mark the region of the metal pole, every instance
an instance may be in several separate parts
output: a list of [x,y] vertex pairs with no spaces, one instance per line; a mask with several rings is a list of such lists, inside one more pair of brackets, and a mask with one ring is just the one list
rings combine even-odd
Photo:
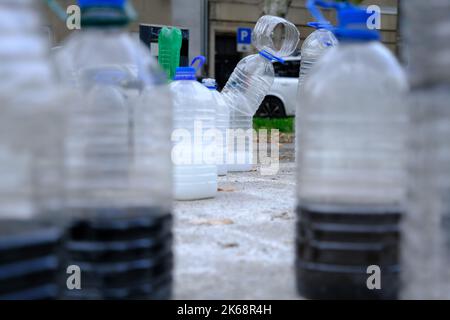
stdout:
[[402,4],[403,6],[402,0],[397,0],[397,33],[396,31],[397,44],[396,49],[397,57],[401,60],[403,59],[402,52],[403,48],[402,29],[401,19],[402,15],[401,16],[402,8]]

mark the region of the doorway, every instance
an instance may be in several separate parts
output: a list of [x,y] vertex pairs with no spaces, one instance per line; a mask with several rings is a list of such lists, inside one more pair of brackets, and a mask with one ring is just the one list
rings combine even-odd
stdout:
[[222,90],[235,68],[238,63],[241,59],[241,54],[237,50],[236,38],[236,34],[229,33],[227,34],[216,34],[215,45],[215,75],[219,90]]

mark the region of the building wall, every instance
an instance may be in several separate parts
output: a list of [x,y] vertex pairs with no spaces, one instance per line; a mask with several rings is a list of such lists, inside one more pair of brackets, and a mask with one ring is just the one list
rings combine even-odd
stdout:
[[180,26],[190,30],[190,42],[189,55],[191,59],[199,55],[205,55],[207,50],[207,46],[204,39],[205,39],[207,30],[207,1],[203,0],[172,0],[172,19],[176,26]]
[[[253,27],[258,19],[263,13],[263,5],[264,1],[260,0],[131,0],[139,16],[138,21],[129,26],[129,31],[138,32],[139,23],[170,25],[189,28],[191,32],[190,47],[190,54],[191,58],[199,54],[207,55],[208,61],[205,73],[211,76],[215,76],[216,43],[217,36],[224,35],[235,36],[237,27]],[[396,51],[397,35],[397,0],[364,0],[363,5],[377,4],[383,8],[382,25],[382,35],[383,41],[391,50]],[[301,35],[301,43],[313,30],[305,25],[313,19],[305,7],[305,0],[293,0],[287,18],[299,27]],[[45,11],[54,40],[54,46],[59,43],[71,32],[65,27],[65,22],[61,21],[45,5]],[[66,7],[77,2],[75,0],[59,0],[62,6]],[[335,22],[332,11],[324,13],[327,18]]]
[[[236,34],[237,27],[253,27],[258,19],[263,13],[263,1],[257,0],[209,0],[209,47],[210,75],[215,76],[215,53],[217,35],[224,34]],[[361,4],[366,5],[379,5],[382,9],[382,41],[394,52],[396,51],[397,33],[397,0],[366,0]],[[312,18],[305,6],[306,0],[293,0],[287,16],[287,19],[294,23],[299,28],[301,35],[300,47],[305,38],[314,30],[306,25]],[[332,11],[328,11],[323,14],[334,23],[336,20]]]
[[[138,20],[129,26],[129,30],[132,32],[138,32],[139,28],[138,27],[139,23],[170,25],[172,24],[172,1],[168,0],[133,0],[132,2],[138,14]],[[44,6],[44,12],[53,35],[54,45],[56,45],[62,41],[71,32],[66,28],[66,24],[62,21],[46,6]],[[78,3],[76,0],[58,0],[62,7],[66,8],[70,5]]]

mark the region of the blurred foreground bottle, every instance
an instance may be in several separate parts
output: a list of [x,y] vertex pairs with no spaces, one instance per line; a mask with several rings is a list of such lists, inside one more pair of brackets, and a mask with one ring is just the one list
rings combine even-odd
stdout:
[[[330,49],[312,69],[303,86],[303,105],[297,112],[299,117],[298,142],[302,147],[298,149],[298,221],[296,270],[299,292],[307,298],[354,299],[392,299],[397,297],[399,270],[399,222],[404,210],[402,206],[405,193],[404,177],[405,133],[407,127],[406,110],[402,100],[407,88],[407,81],[402,69],[392,53],[379,42],[379,32],[366,27],[369,15],[366,11],[345,3],[336,4],[330,3],[338,12],[339,27],[333,31],[339,40],[339,46]],[[370,290],[368,280],[372,272],[380,268],[381,290]]]
[[409,174],[407,210],[403,225],[402,244],[402,299],[450,299],[450,134],[450,42],[450,0],[433,0],[429,1],[409,0],[402,2],[402,24],[401,28],[405,44],[404,59],[409,62],[408,67],[409,78],[412,88],[409,99],[411,122],[410,129]]
[[216,116],[215,127],[219,135],[217,138],[217,168],[219,176],[223,176],[227,175],[228,170],[227,166],[228,144],[228,136],[230,121],[230,109],[223,99],[223,97],[217,90],[217,83],[215,79],[205,79],[201,82],[212,92],[215,103],[216,109]]
[[48,58],[49,51],[48,42],[41,29],[43,23],[39,14],[40,9],[35,0],[0,0],[0,7],[0,106],[1,110],[0,125],[0,300],[58,299],[57,273],[59,268],[59,249],[64,219],[62,208],[62,159],[65,113],[62,107],[64,100],[63,91],[58,89]]
[[301,49],[301,64],[299,82],[299,91],[308,74],[313,66],[326,51],[338,45],[338,41],[334,35],[330,30],[332,26],[329,21],[326,21],[320,11],[316,9],[316,0],[308,0],[307,6],[312,15],[316,18],[316,22],[308,23],[308,26],[317,29],[307,37],[303,43]]
[[182,34],[181,30],[177,28],[167,27],[163,27],[160,32],[158,38],[158,43],[159,47],[158,51],[158,60],[159,64],[166,73],[169,80],[173,80],[176,70],[180,63],[180,52],[182,45]]
[[204,63],[206,58],[199,56],[193,60],[191,67],[179,67],[176,72],[175,81],[170,84],[174,102],[174,112],[175,142],[173,155],[174,167],[174,185],[175,200],[195,200],[215,197],[217,190],[217,150],[215,132],[215,125],[216,107],[213,95],[210,91],[196,80],[196,69],[192,66],[199,60],[199,69]]
[[250,171],[253,167],[253,117],[272,86],[274,79],[274,70],[272,61],[285,62],[280,58],[289,56],[296,50],[299,40],[299,33],[296,26],[282,18],[271,16],[263,16],[258,21],[252,34],[252,44],[261,52],[246,57],[239,62],[223,90],[222,94],[225,101],[230,108],[231,113],[230,128],[233,134],[230,143],[232,147],[232,161],[228,165],[228,171]]
[[66,209],[73,219],[67,234],[67,264],[79,266],[82,273],[82,290],[66,290],[65,298],[98,299],[166,299],[171,297],[172,277],[171,188],[170,134],[172,126],[170,93],[166,84],[166,77],[145,47],[133,39],[127,32],[126,27],[130,20],[126,0],[78,0],[82,13],[82,30],[73,33],[63,45],[56,58],[62,80],[74,85],[79,93],[77,105],[71,109],[68,132],[66,172]]

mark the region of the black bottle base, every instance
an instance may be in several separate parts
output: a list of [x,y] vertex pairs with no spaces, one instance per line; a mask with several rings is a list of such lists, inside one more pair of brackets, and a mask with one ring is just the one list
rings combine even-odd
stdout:
[[[296,270],[297,286],[300,295],[309,299],[397,299],[399,286],[399,256],[400,234],[399,229],[401,214],[397,208],[352,207],[334,206],[305,205],[297,208],[298,219],[297,228]],[[367,282],[373,273],[368,271],[369,266],[378,266],[380,270],[380,277],[381,289],[369,289]]]
[[57,274],[59,269],[62,232],[59,228],[46,224],[33,221],[2,221],[0,228],[0,300],[52,300],[57,299],[59,295]]
[[[67,230],[65,238],[66,265],[75,265],[81,268],[81,290],[69,290],[65,288],[63,299],[108,300],[124,300],[128,299],[137,300],[144,300],[148,299],[163,300],[171,298],[172,286],[173,255],[172,248],[172,215],[157,208],[130,208],[128,209],[82,209],[82,213],[95,219],[75,221]],[[60,285],[65,286],[65,282]]]
[[[369,290],[367,286],[367,279],[371,276],[362,270],[358,271],[354,270],[346,272],[342,272],[342,266],[336,266],[336,272],[327,271],[323,271],[320,266],[314,265],[307,267],[300,263],[296,263],[297,289],[300,295],[308,299],[321,300],[394,300],[398,299],[399,282],[399,272],[394,268],[387,270],[382,267],[381,290]],[[327,266],[329,271],[333,266]]]

